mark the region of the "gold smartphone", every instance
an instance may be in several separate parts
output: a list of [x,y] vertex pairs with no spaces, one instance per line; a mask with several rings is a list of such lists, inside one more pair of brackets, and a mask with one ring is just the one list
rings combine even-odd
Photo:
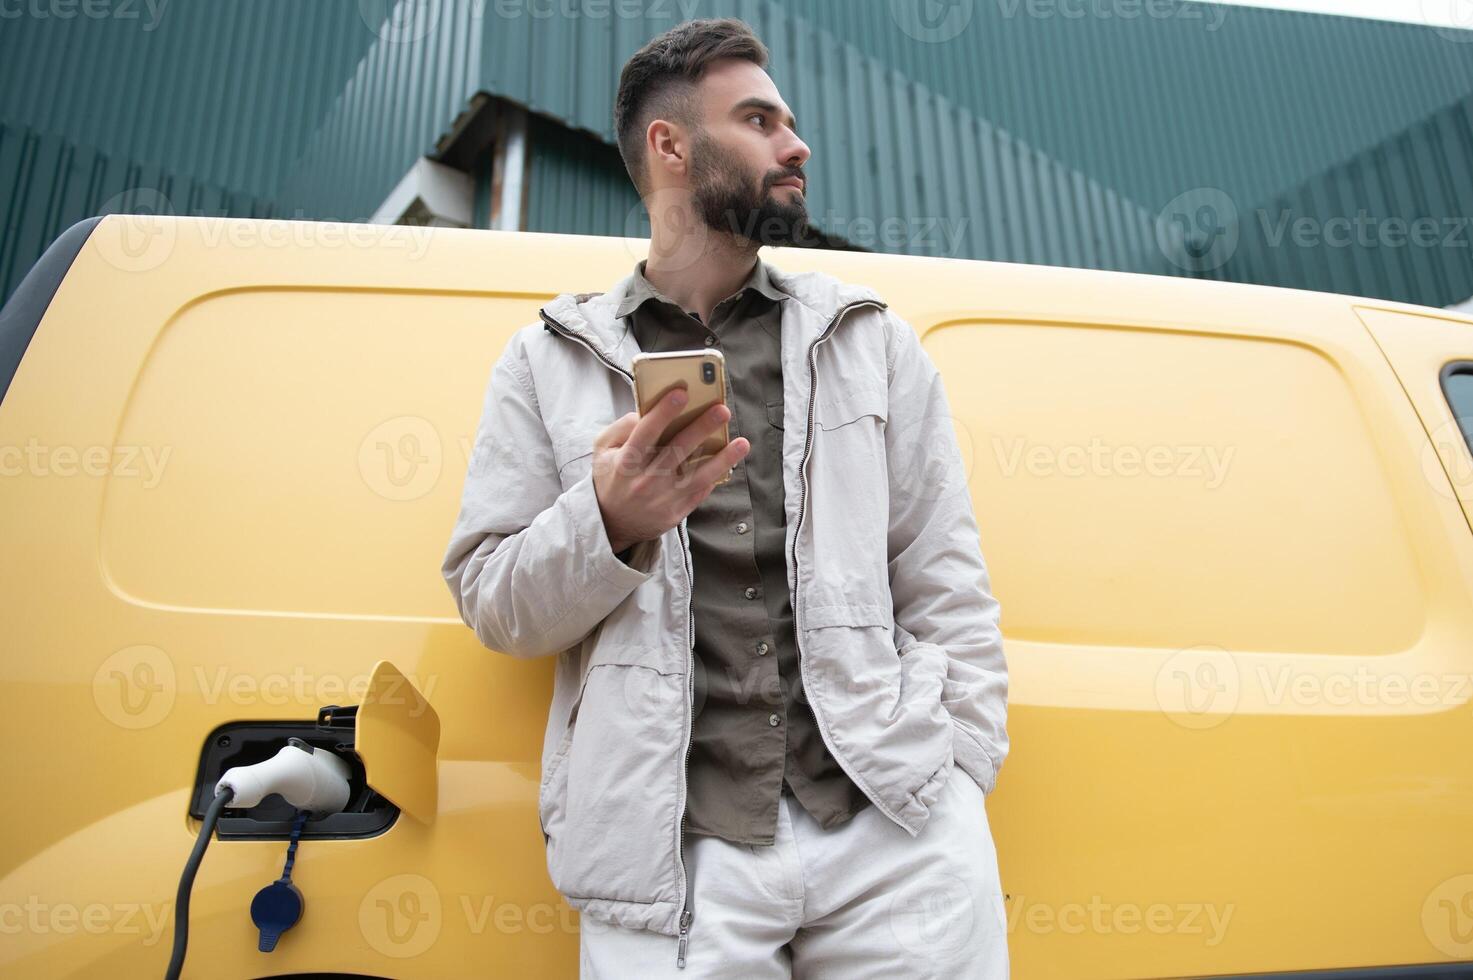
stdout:
[[[637,354],[632,358],[638,413],[644,417],[673,387],[686,387],[688,394],[688,402],[657,439],[658,445],[665,445],[679,432],[715,404],[727,404],[727,385],[723,354],[718,349],[704,349]],[[682,472],[692,469],[711,456],[723,450],[729,441],[728,423],[723,423],[700,443],[681,467]],[[733,472],[729,469],[716,483],[727,483]]]

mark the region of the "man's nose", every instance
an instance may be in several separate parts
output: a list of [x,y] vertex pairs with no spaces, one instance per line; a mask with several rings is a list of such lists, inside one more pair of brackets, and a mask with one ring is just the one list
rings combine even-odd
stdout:
[[812,156],[808,145],[795,135],[790,146],[786,150],[783,156],[783,164],[792,167],[800,167]]

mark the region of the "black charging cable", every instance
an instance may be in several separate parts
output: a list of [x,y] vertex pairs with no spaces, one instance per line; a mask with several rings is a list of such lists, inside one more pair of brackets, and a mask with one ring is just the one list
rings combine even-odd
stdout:
[[219,789],[204,815],[199,835],[184,868],[177,893],[174,914],[175,919],[173,951],[165,980],[179,980],[185,958],[188,939],[188,910],[193,883],[221,812],[235,794],[234,788],[226,786]]

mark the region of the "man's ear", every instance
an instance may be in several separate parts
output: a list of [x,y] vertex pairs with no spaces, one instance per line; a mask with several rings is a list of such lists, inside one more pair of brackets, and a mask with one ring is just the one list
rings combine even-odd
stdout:
[[652,166],[663,168],[674,175],[685,176],[688,168],[689,138],[683,127],[678,124],[657,118],[651,122],[647,132],[647,155]]

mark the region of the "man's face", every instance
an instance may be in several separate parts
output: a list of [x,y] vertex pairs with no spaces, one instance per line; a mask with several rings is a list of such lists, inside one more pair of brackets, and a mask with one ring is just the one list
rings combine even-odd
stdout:
[[744,59],[726,59],[708,69],[700,84],[706,124],[691,135],[690,186],[697,211],[708,227],[763,245],[796,245],[809,237],[805,176],[801,167],[811,154],[807,146],[796,134],[793,117],[765,70]]

